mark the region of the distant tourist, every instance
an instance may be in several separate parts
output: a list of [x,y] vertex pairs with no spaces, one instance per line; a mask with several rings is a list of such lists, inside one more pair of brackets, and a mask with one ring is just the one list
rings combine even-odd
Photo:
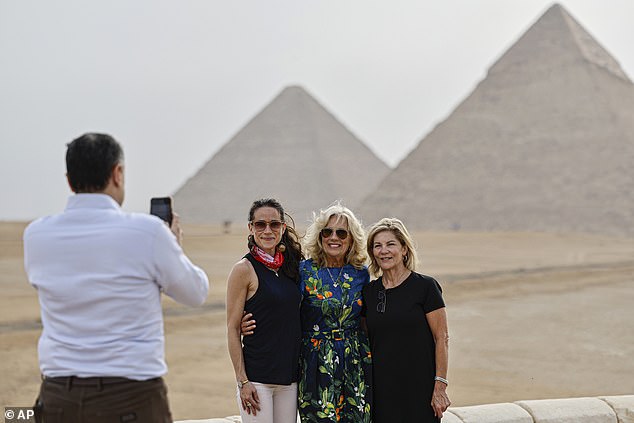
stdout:
[[[301,305],[302,334],[298,402],[301,422],[367,423],[371,420],[370,377],[371,358],[367,338],[361,327],[362,288],[369,283],[369,274],[366,267],[365,234],[361,224],[351,210],[337,203],[318,213],[307,230],[305,241],[307,260],[300,264],[300,286],[303,298]],[[254,322],[248,314],[244,318],[243,333],[249,336]],[[261,323],[263,317],[258,313],[253,316]],[[254,332],[260,336],[261,324]]]
[[24,258],[28,279],[38,292],[43,328],[38,347],[40,367],[43,377],[36,409],[46,422],[96,422],[107,421],[149,423],[172,422],[163,376],[166,372],[161,292],[184,304],[201,305],[206,299],[209,285],[206,274],[186,257],[180,245],[182,234],[177,214],[170,228],[157,217],[123,212],[121,208],[124,198],[124,175],[123,152],[119,144],[109,135],[90,133],[77,138],[68,145],[66,156],[67,178],[74,195],[70,197],[65,210],[60,214],[39,219],[29,225],[24,232]]
[[[297,423],[297,388],[301,332],[299,310],[302,297],[299,286],[299,262],[303,258],[299,241],[294,229],[288,222],[282,205],[274,199],[263,199],[254,202],[249,210],[248,221],[248,253],[234,265],[229,275],[227,285],[227,308],[228,346],[236,377],[238,402],[243,423],[257,422],[272,423]],[[241,344],[241,321],[244,310],[258,316],[258,328],[255,334],[245,338]]]
[[379,277],[363,289],[364,308],[372,352],[373,368],[373,423],[439,422],[450,402],[446,393],[448,364],[448,338],[447,319],[440,286],[435,279],[415,272],[417,257],[411,237],[401,221],[394,218],[383,218],[369,229],[367,243],[367,251],[371,260],[369,268],[372,274]]

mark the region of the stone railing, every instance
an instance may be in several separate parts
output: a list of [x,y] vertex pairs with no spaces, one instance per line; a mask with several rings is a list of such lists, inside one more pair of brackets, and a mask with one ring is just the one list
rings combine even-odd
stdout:
[[[535,400],[519,401],[512,403],[505,403],[460,407],[451,407],[442,418],[442,423],[634,423],[634,395],[591,397],[545,400]],[[232,423],[241,422],[240,416],[229,416],[231,417],[200,420],[186,420],[177,423]]]

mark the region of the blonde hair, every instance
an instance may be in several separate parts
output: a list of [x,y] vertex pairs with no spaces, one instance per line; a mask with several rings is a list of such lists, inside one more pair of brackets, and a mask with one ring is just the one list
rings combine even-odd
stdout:
[[323,248],[320,232],[327,225],[329,220],[334,216],[343,217],[347,220],[348,230],[352,242],[345,258],[345,264],[350,264],[358,269],[363,268],[368,259],[366,251],[364,248],[365,242],[365,232],[361,223],[350,209],[342,205],[337,201],[324,210],[322,210],[318,213],[313,212],[313,220],[311,224],[307,229],[304,239],[304,245],[306,252],[306,257],[311,259],[320,267],[326,267],[326,255]]
[[389,231],[393,233],[403,247],[404,245],[407,250],[404,260],[405,267],[411,271],[415,271],[418,264],[418,259],[414,242],[411,236],[402,221],[396,218],[382,218],[371,227],[368,232],[367,243],[367,253],[370,259],[369,272],[376,277],[383,275],[381,269],[373,253],[373,245],[375,236],[380,232]]

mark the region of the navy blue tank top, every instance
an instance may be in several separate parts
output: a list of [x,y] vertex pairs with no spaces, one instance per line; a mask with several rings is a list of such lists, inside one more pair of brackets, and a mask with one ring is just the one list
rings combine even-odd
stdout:
[[302,296],[297,283],[281,272],[277,274],[258,261],[250,253],[245,256],[251,263],[257,275],[259,286],[255,293],[245,304],[245,310],[253,315],[257,325],[253,335],[243,336],[243,354],[247,376],[250,381],[271,384],[288,385],[298,380],[299,352],[301,339],[300,306]]

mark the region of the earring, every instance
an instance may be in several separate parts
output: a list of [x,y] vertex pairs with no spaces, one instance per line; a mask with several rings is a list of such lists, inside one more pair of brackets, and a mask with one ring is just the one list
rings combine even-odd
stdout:
[[404,255],[403,260],[404,263],[406,263],[408,259],[408,255],[406,255],[408,254]]
[[284,253],[286,249],[286,247],[283,243],[279,243],[281,244],[278,244],[277,248],[276,248],[280,253]]

